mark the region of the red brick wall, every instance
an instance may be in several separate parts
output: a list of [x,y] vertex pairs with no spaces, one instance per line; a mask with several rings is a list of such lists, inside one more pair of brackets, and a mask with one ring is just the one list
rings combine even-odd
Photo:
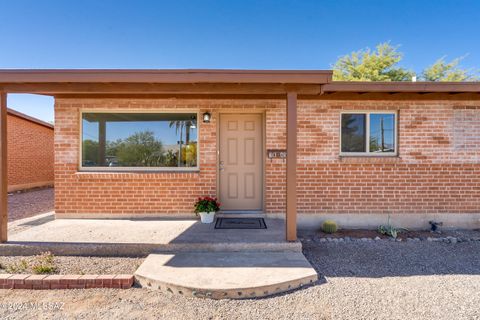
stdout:
[[[480,212],[480,111],[480,106],[471,103],[434,101],[430,102],[367,101],[361,102],[344,101],[316,102],[303,101],[299,107],[299,124],[298,211],[305,213],[467,213]],[[343,110],[394,110],[398,112],[398,157],[381,158],[355,157],[339,157],[339,113]]]
[[53,129],[13,115],[8,114],[7,118],[8,156],[8,180],[9,190],[14,190],[27,188],[52,183],[54,179],[54,150],[53,145],[54,133]]
[[[56,134],[55,139],[56,156],[55,161],[55,182],[56,212],[60,214],[65,213],[108,213],[125,214],[186,213],[193,212],[193,204],[197,197],[205,195],[216,196],[216,129],[219,110],[245,112],[253,112],[270,108],[274,103],[262,101],[249,101],[245,102],[231,101],[151,100],[82,100],[58,99],[55,105]],[[199,123],[200,172],[163,172],[145,173],[139,172],[117,173],[78,173],[79,158],[80,112],[81,108],[90,109],[150,110],[173,109],[198,111],[202,113],[208,111],[212,113],[212,121],[208,124]]]
[[[480,204],[480,108],[469,102],[362,101],[312,101],[299,101],[298,121],[298,212],[303,213],[432,213],[479,212]],[[124,213],[192,213],[194,198],[203,195],[216,196],[216,130],[219,111],[265,112],[267,149],[285,149],[286,127],[285,101],[279,100],[126,100],[85,100],[62,99],[55,102],[56,134],[55,138],[56,156],[56,213]],[[78,173],[80,108],[90,109],[176,109],[208,111],[213,115],[211,124],[199,124],[200,159],[200,171],[185,173],[158,172],[154,173]],[[399,117],[399,156],[386,158],[338,157],[340,115],[341,110],[397,110]],[[265,208],[267,213],[283,213],[285,204],[285,161],[279,159],[271,160],[265,159]]]

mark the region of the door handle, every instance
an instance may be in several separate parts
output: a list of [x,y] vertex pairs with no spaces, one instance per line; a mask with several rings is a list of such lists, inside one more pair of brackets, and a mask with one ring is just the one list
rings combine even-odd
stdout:
[[224,161],[219,161],[219,171],[224,171]]

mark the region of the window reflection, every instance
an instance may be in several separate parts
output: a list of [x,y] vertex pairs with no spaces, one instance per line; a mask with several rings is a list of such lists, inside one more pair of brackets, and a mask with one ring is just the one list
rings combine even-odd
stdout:
[[392,114],[370,114],[370,152],[395,152],[395,141],[394,137],[395,123],[395,116]]
[[86,167],[197,167],[197,115],[192,113],[85,113],[82,116],[82,165]]
[[341,115],[341,152],[346,153],[363,153],[367,154],[390,153],[394,154],[396,152],[395,139],[396,135],[395,128],[396,115],[392,113],[363,112],[365,113],[345,113]]
[[341,148],[342,152],[366,152],[366,114],[342,114],[342,143]]

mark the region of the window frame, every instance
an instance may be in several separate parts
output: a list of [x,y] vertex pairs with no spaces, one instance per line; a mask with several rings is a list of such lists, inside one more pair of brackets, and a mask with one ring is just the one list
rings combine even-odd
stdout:
[[[78,170],[85,172],[196,172],[200,171],[200,153],[201,149],[200,142],[200,128],[201,124],[200,117],[200,110],[196,109],[184,109],[180,110],[176,109],[137,109],[133,110],[115,109],[80,109],[79,124],[79,145]],[[147,113],[156,114],[189,113],[197,114],[197,162],[195,167],[101,167],[83,166],[83,113]]]
[[[398,157],[398,111],[384,110],[367,111],[363,110],[346,110],[340,112],[339,117],[339,156],[344,157]],[[395,148],[394,152],[386,153],[382,153],[370,152],[370,114],[393,114],[395,119],[394,124],[394,142]],[[343,114],[365,114],[366,118],[366,152],[342,152],[342,118]]]

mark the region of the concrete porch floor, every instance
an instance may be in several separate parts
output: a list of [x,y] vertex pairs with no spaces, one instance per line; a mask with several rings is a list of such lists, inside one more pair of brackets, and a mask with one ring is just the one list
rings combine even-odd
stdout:
[[[226,251],[255,250],[276,251],[280,250],[301,251],[301,244],[297,242],[285,242],[285,222],[281,219],[271,219],[265,218],[267,229],[242,230],[234,229],[215,229],[213,224],[202,224],[197,218],[127,219],[55,219],[52,213],[31,218],[23,219],[9,225],[9,239],[8,243],[0,245],[0,254],[14,254],[18,255],[20,251],[26,254],[34,254],[40,251],[50,250],[55,254],[82,255],[136,255],[140,256],[155,252],[199,251]],[[13,248],[18,249],[12,253]]]
[[197,218],[182,219],[54,219],[54,214],[50,213],[14,222],[9,225],[10,238],[8,242],[0,245],[0,255],[30,255],[50,251],[56,255],[119,256],[148,256],[135,273],[137,284],[147,288],[177,294],[216,299],[238,299],[262,297],[295,289],[317,281],[317,274],[303,255],[300,242],[286,242],[285,237],[285,224],[283,219],[265,219],[267,229],[215,229],[213,224],[202,224]]

